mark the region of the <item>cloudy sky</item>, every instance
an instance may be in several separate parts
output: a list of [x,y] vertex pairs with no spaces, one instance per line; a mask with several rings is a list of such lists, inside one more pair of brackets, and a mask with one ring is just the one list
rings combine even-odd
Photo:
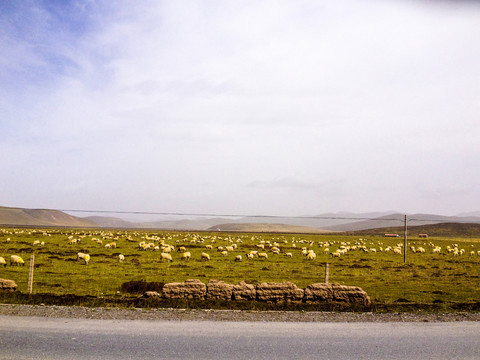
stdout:
[[359,212],[393,210],[406,213],[424,212],[448,215],[480,209],[480,3],[476,1],[379,0],[153,1],[100,1],[27,0],[0,2],[0,205],[33,208],[236,214],[301,215],[343,211]]

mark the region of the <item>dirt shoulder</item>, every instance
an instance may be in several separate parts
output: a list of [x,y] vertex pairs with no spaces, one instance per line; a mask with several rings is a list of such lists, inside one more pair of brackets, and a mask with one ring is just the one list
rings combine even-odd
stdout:
[[444,322],[467,321],[480,321],[480,313],[461,312],[434,314],[397,313],[376,313],[368,312],[364,313],[346,312],[325,312],[275,311],[222,310],[195,310],[173,309],[113,308],[100,307],[96,308],[73,306],[53,306],[6,304],[0,304],[0,316],[27,316],[61,318],[69,318],[111,320],[139,320],[184,321],[254,321],[277,322]]

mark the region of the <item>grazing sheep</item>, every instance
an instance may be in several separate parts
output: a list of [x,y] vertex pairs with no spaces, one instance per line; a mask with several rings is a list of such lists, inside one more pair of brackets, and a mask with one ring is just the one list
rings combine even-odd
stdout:
[[205,246],[206,249],[210,249],[210,250],[214,247],[212,245],[208,244],[206,245]]
[[33,246],[40,246],[40,240],[36,240],[33,242]]
[[0,257],[0,266],[6,267],[6,262],[4,258],[2,257]]
[[86,254],[81,252],[78,252],[77,255],[77,261],[80,260],[84,260],[84,258]]
[[313,252],[309,252],[306,257],[306,260],[314,260],[316,258],[316,254]]
[[184,252],[182,255],[182,259],[186,261],[189,261],[191,257],[191,253],[189,252]]
[[209,261],[210,259],[210,257],[208,253],[202,253],[201,256],[201,261]]
[[253,259],[254,258],[254,254],[248,253],[246,255],[248,259]]
[[289,257],[293,257],[293,254],[291,252],[287,252],[286,254],[285,252],[285,256]]
[[266,259],[264,260],[268,259],[268,254],[266,253],[258,253],[258,257],[261,258]]
[[174,247],[170,245],[168,245],[163,247],[162,248],[162,253],[171,253],[173,251]]
[[125,259],[124,255],[123,254],[119,254],[118,256],[119,262],[123,262]]
[[173,260],[171,254],[169,253],[162,252],[161,255],[161,259],[160,259],[161,261],[166,260],[170,261],[171,263]]
[[234,251],[234,247],[230,246],[226,246],[225,249],[226,251],[233,252]]
[[237,255],[235,259],[236,263],[238,261],[242,261],[242,256],[241,255]]
[[178,252],[180,252],[185,253],[186,251],[186,247],[182,246],[178,248],[177,251]]
[[84,264],[87,265],[88,265],[88,264],[90,260],[90,256],[89,254],[85,254],[84,259]]
[[225,250],[221,252],[222,257],[223,256],[227,256],[228,255],[228,251]]

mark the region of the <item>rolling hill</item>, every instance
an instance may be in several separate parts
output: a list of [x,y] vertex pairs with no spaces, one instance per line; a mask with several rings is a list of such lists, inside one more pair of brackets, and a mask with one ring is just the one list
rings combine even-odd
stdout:
[[[436,224],[432,224],[416,226],[410,226],[407,230],[409,238],[418,236],[418,234],[428,234],[429,236],[442,237],[449,237],[476,238],[480,237],[480,223],[438,223]],[[388,227],[386,228],[380,228],[348,232],[345,234],[352,234],[360,236],[382,235],[386,233],[392,233],[399,234],[402,239],[403,235],[404,227]]]
[[0,207],[0,224],[7,225],[30,226],[53,226],[84,227],[97,227],[98,225],[94,222],[90,220],[73,216],[57,210],[39,209],[29,209],[5,207]]

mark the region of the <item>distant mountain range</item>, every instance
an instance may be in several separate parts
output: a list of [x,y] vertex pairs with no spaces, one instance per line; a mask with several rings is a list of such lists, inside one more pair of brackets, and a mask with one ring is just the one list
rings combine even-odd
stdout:
[[[404,215],[392,212],[351,213],[347,212],[335,213],[328,213],[312,216],[286,217],[268,216],[230,218],[214,217],[198,217],[189,219],[173,220],[164,220],[144,222],[128,221],[120,218],[101,216],[77,217],[58,210],[40,209],[27,209],[7,207],[0,207],[0,224],[6,225],[29,226],[49,226],[72,227],[145,229],[185,230],[196,231],[206,230],[211,231],[253,231],[314,233],[341,232],[354,232],[372,229],[393,228],[403,227]],[[408,227],[425,226],[430,224],[447,223],[480,223],[480,212],[464,213],[465,216],[446,216],[431,214],[418,214],[408,215]]]
[[94,222],[90,220],[73,216],[57,210],[39,209],[26,209],[20,208],[0,207],[0,224],[7,225],[36,226],[60,226],[83,227],[97,227],[98,225]]

